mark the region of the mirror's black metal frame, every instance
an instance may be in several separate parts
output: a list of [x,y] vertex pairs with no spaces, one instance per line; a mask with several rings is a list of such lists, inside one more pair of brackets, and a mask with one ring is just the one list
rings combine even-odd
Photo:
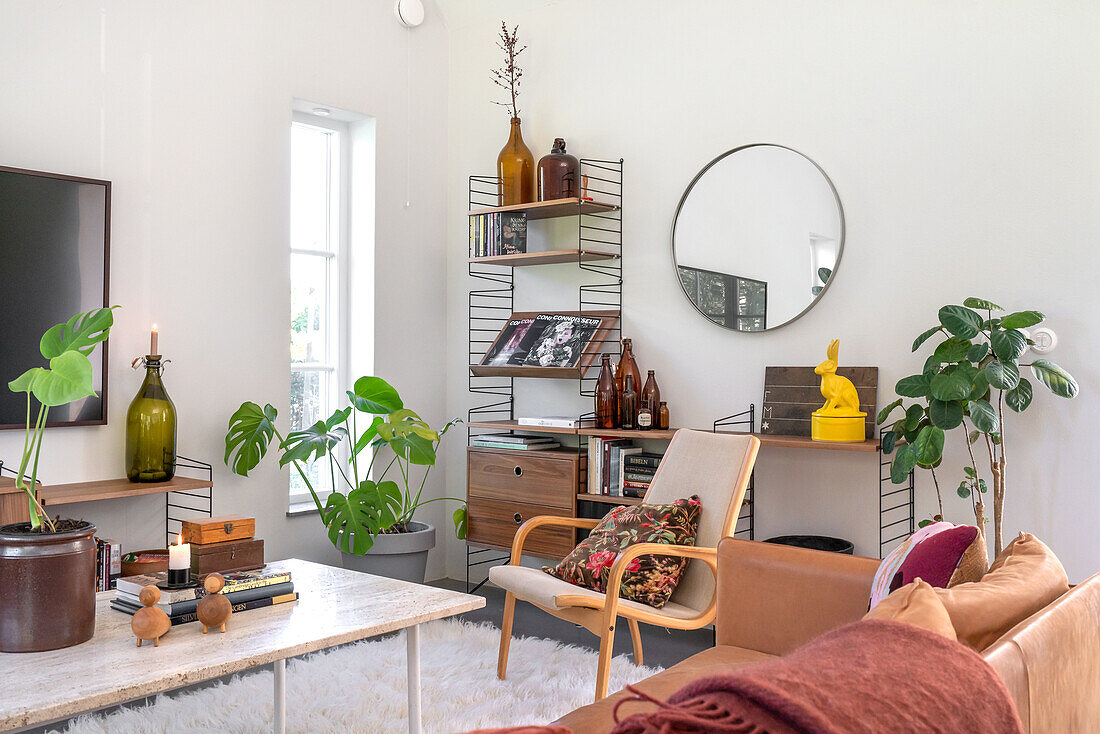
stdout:
[[[832,285],[839,270],[843,255],[846,237],[846,226],[843,206],[836,188],[831,179],[821,166],[807,155],[791,147],[773,143],[754,143],[737,147],[727,151],[712,160],[698,172],[686,188],[677,206],[671,229],[671,252],[674,271],[677,282],[686,298],[707,322],[725,330],[740,333],[763,333],[776,330],[793,323],[810,311],[820,300]],[[838,251],[832,275],[819,292],[802,311],[786,321],[775,326],[770,326],[758,331],[741,330],[722,325],[707,317],[691,298],[687,292],[679,275],[676,257],[676,226],[683,207],[694,186],[711,168],[724,159],[736,153],[755,147],[772,147],[790,151],[810,162],[821,174],[829,186],[837,207],[840,223],[840,233]]]

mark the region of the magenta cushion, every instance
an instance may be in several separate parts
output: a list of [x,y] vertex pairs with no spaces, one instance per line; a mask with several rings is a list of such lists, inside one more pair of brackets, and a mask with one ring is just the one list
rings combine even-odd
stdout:
[[909,551],[890,584],[890,590],[893,591],[920,578],[933,587],[946,588],[963,554],[977,536],[978,530],[975,526],[959,525],[942,530],[921,540]]

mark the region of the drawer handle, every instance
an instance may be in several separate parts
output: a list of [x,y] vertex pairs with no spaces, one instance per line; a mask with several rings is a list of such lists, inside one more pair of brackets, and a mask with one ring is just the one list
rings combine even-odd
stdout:
[[515,513],[513,517],[514,521],[517,525],[522,523],[522,517],[520,513]]
[[523,470],[521,466],[517,465],[516,465],[513,470],[515,475],[518,477],[521,477],[523,473]]

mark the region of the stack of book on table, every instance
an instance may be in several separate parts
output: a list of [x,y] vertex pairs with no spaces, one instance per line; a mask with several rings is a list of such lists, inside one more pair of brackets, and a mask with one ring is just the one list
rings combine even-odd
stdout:
[[554,449],[560,447],[560,443],[553,438],[547,437],[505,434],[484,434],[472,438],[470,444],[476,447],[506,449],[524,451],[534,451]]
[[[232,609],[235,613],[292,602],[298,599],[289,571],[275,571],[257,570],[224,574],[225,586],[221,593],[227,596],[233,605]],[[198,600],[207,594],[199,580],[182,589],[161,589],[161,597],[157,606],[167,613],[173,626],[196,621],[196,611]],[[166,583],[167,571],[158,573],[121,578],[117,581],[116,596],[110,608],[132,615],[142,607],[138,595],[143,587]]]
[[648,489],[661,457],[657,454],[646,453],[627,439],[602,438],[593,436],[588,439],[588,479],[587,492],[592,495],[642,497]]

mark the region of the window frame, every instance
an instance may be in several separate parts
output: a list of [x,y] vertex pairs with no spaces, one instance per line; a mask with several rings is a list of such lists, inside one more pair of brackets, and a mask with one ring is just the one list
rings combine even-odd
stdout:
[[[349,369],[349,347],[350,221],[350,190],[351,144],[348,122],[294,111],[288,133],[292,133],[295,126],[317,128],[331,134],[329,152],[329,181],[327,235],[328,249],[294,248],[288,229],[288,256],[301,255],[324,258],[326,262],[326,287],[327,291],[326,316],[329,322],[326,332],[325,362],[289,363],[289,373],[325,372],[329,374],[329,384],[325,400],[328,405],[324,418],[339,406],[339,398],[347,388]],[[313,498],[306,489],[295,493],[291,487],[295,473],[290,473],[287,486],[289,506],[313,505]],[[341,443],[336,452],[337,461],[346,460],[347,447]],[[332,490],[327,487],[314,487],[322,501]],[[333,140],[337,150],[331,149]],[[293,204],[289,202],[288,215]]]

